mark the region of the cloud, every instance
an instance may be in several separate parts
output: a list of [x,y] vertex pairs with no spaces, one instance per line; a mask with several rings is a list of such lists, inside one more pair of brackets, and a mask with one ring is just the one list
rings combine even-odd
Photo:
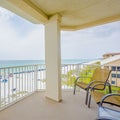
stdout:
[[[9,59],[15,59],[13,60],[19,59],[17,60],[24,59],[32,59],[30,60],[37,59],[44,59],[45,57],[45,52],[44,41],[45,43],[44,36],[44,27],[43,25],[39,25],[33,24],[26,20],[2,8],[0,8],[0,55],[2,60]],[[61,57],[65,59],[85,59],[98,58],[102,57],[102,55],[108,52],[119,52],[120,50],[120,39],[119,41],[120,35],[120,22],[116,22],[104,25],[76,31],[72,31],[66,32],[68,31],[62,31],[61,34]]]
[[4,21],[8,20],[15,15],[15,14],[9,11],[4,8],[0,7],[0,21]]
[[38,28],[34,30],[28,31],[30,32],[25,35],[21,37],[19,35],[15,30],[10,27],[10,29],[7,25],[7,27],[2,28],[2,31],[0,31],[1,35],[0,34],[0,39],[1,47],[0,45],[1,52],[0,50],[1,59],[44,59],[44,30],[42,26],[41,26]]
[[24,59],[44,59],[44,29],[43,25],[35,25],[21,18],[2,8],[0,8],[1,15],[0,16],[0,51],[0,55],[2,60],[9,59],[19,59],[17,60]]
[[102,57],[103,54],[109,52],[120,52],[120,48],[119,46],[120,42],[119,37],[120,39],[120,22],[113,22],[115,23],[106,24],[104,25],[82,30],[80,30],[73,32],[62,32],[62,42],[61,40],[62,46],[61,44],[62,48],[61,53],[63,58],[77,59],[86,58],[84,59],[98,58]]

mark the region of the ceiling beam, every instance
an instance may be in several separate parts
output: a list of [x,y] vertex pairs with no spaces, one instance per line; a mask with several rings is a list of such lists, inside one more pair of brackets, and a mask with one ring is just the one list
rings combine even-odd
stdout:
[[48,20],[48,16],[41,10],[30,1],[28,0],[0,0],[0,6],[2,6],[7,9],[10,10],[20,16],[25,18],[34,23],[40,23],[45,24]]

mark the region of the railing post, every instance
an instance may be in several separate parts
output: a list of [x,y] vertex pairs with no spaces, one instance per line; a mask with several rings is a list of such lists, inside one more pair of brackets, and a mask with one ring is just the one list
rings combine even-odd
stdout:
[[37,70],[38,66],[36,64],[34,67],[34,91],[37,91],[38,90],[37,81]]

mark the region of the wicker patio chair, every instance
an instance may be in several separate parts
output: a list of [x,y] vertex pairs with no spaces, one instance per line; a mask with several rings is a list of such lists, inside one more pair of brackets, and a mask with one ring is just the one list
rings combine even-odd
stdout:
[[77,77],[77,78],[74,85],[74,93],[75,95],[76,87],[77,86],[85,90],[86,92],[86,97],[85,104],[87,104],[88,100],[89,91],[91,87],[95,85],[95,84],[102,83],[102,85],[95,88],[93,89],[100,89],[104,90],[107,84],[109,87],[109,91],[111,94],[111,87],[109,83],[107,82],[110,74],[111,70],[100,68],[96,68],[94,72],[92,77],[91,78],[90,83],[87,84],[83,81],[81,81],[81,78],[85,78],[81,76]]

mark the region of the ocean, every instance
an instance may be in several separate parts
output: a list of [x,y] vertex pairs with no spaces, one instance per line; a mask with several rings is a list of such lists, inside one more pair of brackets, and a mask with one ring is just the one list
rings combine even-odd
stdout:
[[[45,64],[45,61],[43,60],[0,60],[0,68],[5,67],[19,66],[30,65],[41,64]],[[62,62],[60,63],[65,64],[76,64],[88,62],[93,60],[91,59],[65,59],[60,61]]]

